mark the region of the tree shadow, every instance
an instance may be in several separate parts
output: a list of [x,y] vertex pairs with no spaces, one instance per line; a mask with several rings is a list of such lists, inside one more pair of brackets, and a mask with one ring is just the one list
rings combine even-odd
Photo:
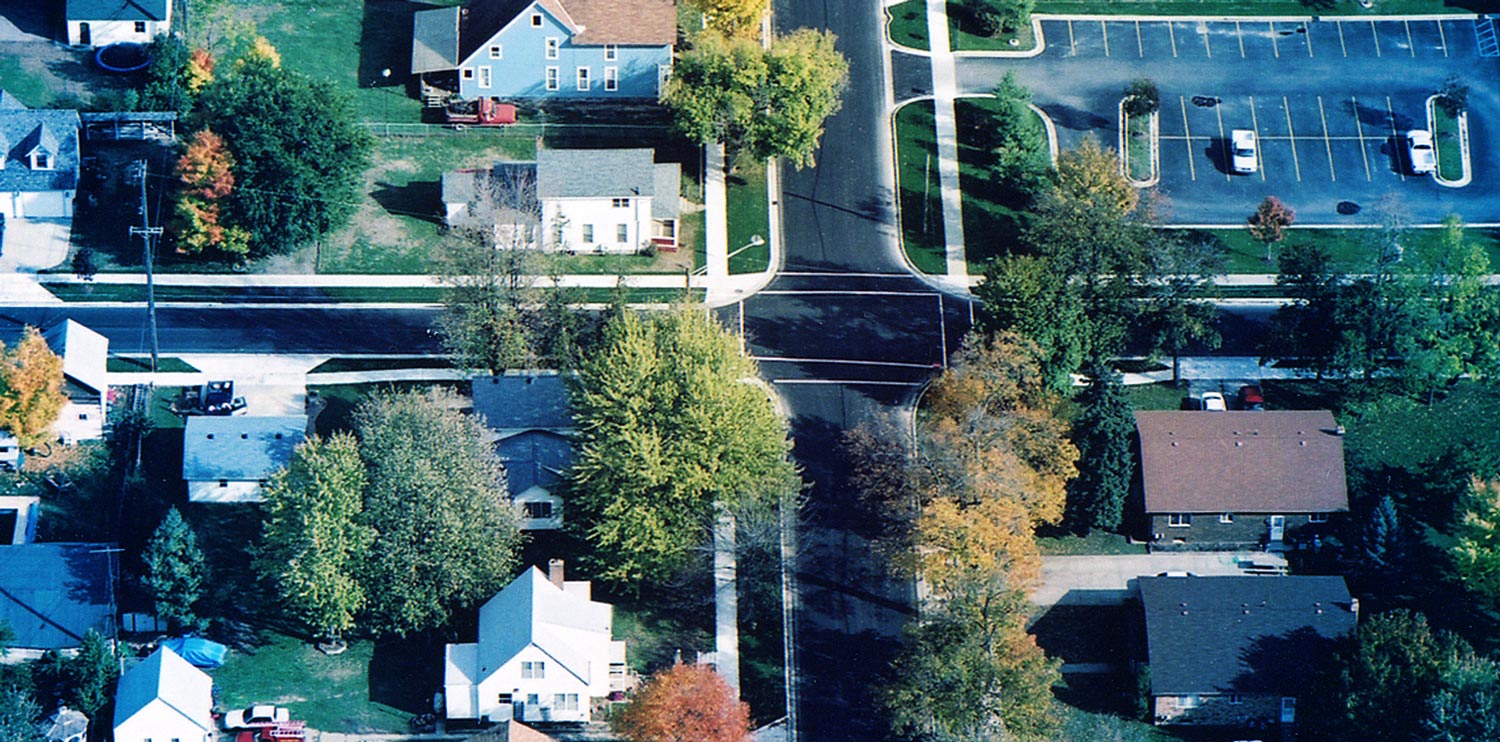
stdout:
[[[406,90],[409,74],[415,12],[441,6],[410,0],[366,0],[363,8],[357,77],[359,87],[399,87]],[[389,76],[382,74],[387,70],[391,71]]]
[[410,218],[438,225],[445,224],[441,215],[443,206],[440,181],[411,181],[403,186],[379,180],[369,195],[388,214],[399,217]]
[[424,633],[403,638],[392,638],[379,641],[374,646],[368,669],[368,686],[369,700],[413,714],[427,713],[433,711],[433,696],[443,685],[443,667],[444,643],[434,635]]

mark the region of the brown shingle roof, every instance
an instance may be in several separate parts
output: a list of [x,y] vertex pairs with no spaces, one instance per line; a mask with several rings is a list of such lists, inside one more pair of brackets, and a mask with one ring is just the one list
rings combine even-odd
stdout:
[[1309,513],[1348,510],[1342,436],[1336,433],[1336,423],[1329,411],[1141,411],[1135,413],[1141,448],[1145,509],[1147,513]]
[[572,18],[583,30],[573,39],[577,44],[672,45],[676,38],[676,13],[673,0],[561,0]]

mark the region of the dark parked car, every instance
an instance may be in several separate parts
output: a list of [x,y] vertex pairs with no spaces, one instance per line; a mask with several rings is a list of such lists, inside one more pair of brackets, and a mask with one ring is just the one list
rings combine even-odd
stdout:
[[1264,400],[1260,387],[1253,385],[1241,386],[1239,393],[1240,405],[1242,410],[1259,411],[1264,410]]

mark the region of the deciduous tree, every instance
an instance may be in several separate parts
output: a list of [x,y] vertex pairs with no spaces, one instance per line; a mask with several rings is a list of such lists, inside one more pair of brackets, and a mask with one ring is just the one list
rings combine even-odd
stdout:
[[569,523],[594,546],[595,574],[618,583],[663,579],[681,568],[692,550],[705,542],[720,506],[744,521],[784,508],[801,485],[790,459],[786,425],[776,414],[764,389],[752,382],[758,376],[755,363],[740,352],[739,339],[717,324],[702,308],[684,304],[670,311],[646,316],[623,312],[611,321],[598,348],[582,365],[571,397],[579,430],[578,456],[573,469]]
[[1500,665],[1492,658],[1466,655],[1452,659],[1439,675],[1439,688],[1429,701],[1427,714],[1423,721],[1424,740],[1436,742],[1487,742],[1500,739]]
[[748,705],[740,702],[734,690],[714,671],[705,666],[678,664],[656,673],[634,693],[612,724],[615,732],[628,742],[747,742],[751,737]]
[[156,614],[175,627],[200,630],[202,623],[194,607],[203,596],[206,568],[205,559],[192,528],[175,507],[170,509],[152,536],[142,556],[145,568],[143,583],[154,602]]
[[42,715],[42,708],[26,689],[10,687],[12,688],[0,688],[0,738],[12,742],[47,742],[39,726]]
[[1484,610],[1500,616],[1500,481],[1474,478],[1460,504],[1457,526],[1454,533],[1456,541],[1450,552],[1454,567],[1464,587],[1477,601]]
[[372,396],[358,407],[355,414],[360,456],[365,462],[368,480],[362,522],[372,535],[361,576],[373,630],[401,635],[445,624],[452,610],[490,597],[511,575],[521,541],[517,515],[508,502],[504,470],[482,422],[459,412],[459,399],[450,391],[435,387],[426,391],[391,392]]
[[755,38],[759,31],[762,20],[769,6],[768,0],[685,0],[688,6],[704,15],[709,28],[714,30],[727,38],[744,37]]
[[979,317],[980,328],[987,333],[1010,331],[1030,339],[1047,352],[1041,362],[1043,375],[1050,387],[1059,391],[1072,387],[1073,374],[1090,354],[1090,321],[1079,293],[1070,285],[1067,277],[1053,270],[1049,259],[1033,256],[1004,256],[990,263],[985,270],[985,279],[974,289],[984,308]]
[[66,400],[63,390],[63,360],[49,348],[44,337],[36,328],[28,326],[23,332],[21,340],[9,349],[0,344],[0,430],[8,430],[24,447],[36,446],[47,438]]
[[1312,369],[1320,380],[1333,370],[1341,332],[1333,326],[1340,289],[1340,276],[1331,268],[1331,256],[1325,248],[1315,241],[1293,241],[1278,256],[1279,272],[1276,281],[1292,301],[1278,308],[1272,316],[1263,352],[1267,359],[1299,359]]
[[1284,239],[1286,228],[1295,222],[1295,212],[1274,196],[1267,196],[1247,220],[1252,237],[1266,245],[1266,262],[1272,262],[1272,247]]
[[1117,373],[1108,367],[1097,367],[1089,373],[1090,381],[1078,398],[1080,414],[1074,429],[1074,441],[1079,453],[1078,477],[1070,484],[1067,520],[1072,527],[1085,533],[1092,528],[1115,530],[1121,526],[1125,502],[1134,473],[1135,461],[1131,448],[1135,428],[1133,414]]
[[327,439],[315,437],[298,446],[287,466],[274,474],[265,488],[264,518],[261,541],[256,553],[256,566],[275,586],[284,606],[318,635],[337,642],[342,633],[352,628],[358,611],[366,604],[366,594],[358,579],[358,565],[372,537],[361,521],[367,476],[356,438],[344,432]]
[[178,252],[196,253],[212,250],[243,256],[249,249],[249,235],[244,229],[223,224],[221,206],[234,192],[234,161],[221,138],[210,129],[202,129],[195,133],[185,152],[177,164],[178,179],[181,185],[176,206],[176,243]]

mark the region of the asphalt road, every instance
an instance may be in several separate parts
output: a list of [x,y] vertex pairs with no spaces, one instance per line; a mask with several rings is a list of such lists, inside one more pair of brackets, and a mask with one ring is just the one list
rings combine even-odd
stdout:
[[[1455,212],[1471,223],[1500,222],[1500,80],[1500,57],[1482,56],[1473,21],[1325,21],[1310,23],[1074,21],[1044,21],[1047,50],[1033,59],[960,57],[956,64],[962,93],[987,94],[1006,71],[1014,71],[1055,124],[1064,149],[1091,134],[1110,147],[1117,146],[1119,96],[1126,83],[1145,76],[1160,88],[1160,189],[1170,200],[1169,222],[1181,224],[1239,224],[1266,195],[1276,195],[1297,210],[1299,224],[1360,224],[1378,222],[1375,206],[1385,198],[1398,202],[1415,223],[1434,223]],[[1429,176],[1412,176],[1400,140],[1406,129],[1428,127],[1425,101],[1451,73],[1469,85],[1472,182],[1463,188],[1445,188]],[[1229,175],[1223,149],[1232,129],[1255,129],[1261,142],[1261,170],[1254,175]],[[925,93],[931,84],[925,58],[896,54],[893,75],[898,99]]]

